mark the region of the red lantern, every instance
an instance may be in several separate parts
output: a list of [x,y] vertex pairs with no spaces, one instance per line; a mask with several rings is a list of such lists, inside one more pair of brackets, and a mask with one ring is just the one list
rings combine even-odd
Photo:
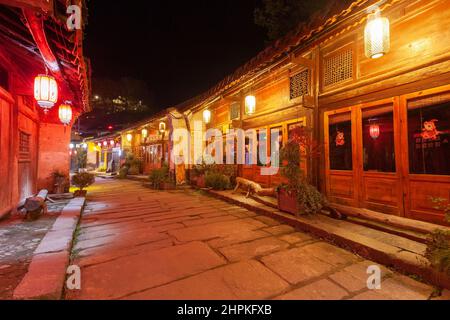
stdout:
[[72,117],[72,109],[70,105],[68,104],[62,104],[59,108],[59,118],[61,122],[65,125],[69,125],[71,123]]
[[54,106],[58,99],[58,89],[56,81],[52,76],[46,75],[39,75],[35,78],[34,89],[34,96],[38,104],[46,111]]
[[370,134],[371,138],[375,140],[379,138],[380,134],[380,126],[376,124],[374,124],[370,126]]

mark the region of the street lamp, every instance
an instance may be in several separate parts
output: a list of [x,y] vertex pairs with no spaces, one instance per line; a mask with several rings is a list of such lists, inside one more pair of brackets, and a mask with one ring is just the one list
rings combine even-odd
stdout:
[[249,116],[254,114],[256,111],[256,97],[252,95],[248,95],[245,99],[245,114]]

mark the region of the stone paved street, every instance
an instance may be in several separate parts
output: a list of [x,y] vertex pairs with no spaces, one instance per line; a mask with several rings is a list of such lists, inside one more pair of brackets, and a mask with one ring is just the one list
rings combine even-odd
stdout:
[[433,287],[383,268],[382,290],[372,291],[367,289],[367,267],[375,264],[325,242],[295,230],[274,220],[190,190],[160,192],[145,188],[138,182],[99,179],[89,194],[87,207],[80,226],[72,254],[72,263],[82,267],[82,290],[66,292],[66,298],[71,299],[401,299],[429,299],[433,291]]
[[30,222],[24,221],[23,216],[15,215],[4,221],[0,222],[0,300],[11,299],[14,289],[20,282],[26,273],[33,254],[43,238],[51,227],[67,202],[63,201],[58,203],[48,205],[48,214],[36,221]]

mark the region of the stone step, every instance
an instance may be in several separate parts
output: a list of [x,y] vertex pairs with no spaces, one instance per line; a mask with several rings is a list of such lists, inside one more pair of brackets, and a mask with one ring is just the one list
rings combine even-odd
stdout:
[[[347,216],[346,221],[371,228],[377,230],[396,235],[418,242],[425,244],[428,244],[428,236],[432,230],[439,228],[445,229],[445,227],[435,225],[423,222],[408,219],[400,217],[395,217],[372,211],[363,209],[358,209],[336,205],[335,205],[339,210]],[[273,197],[250,196],[252,199],[262,204],[275,209],[278,209],[277,199]],[[323,214],[329,215],[329,212],[323,210]],[[354,210],[360,210],[357,214]]]
[[347,221],[343,220],[336,220],[324,215],[308,216],[304,216],[296,217],[282,212],[270,206],[265,205],[255,200],[240,194],[234,194],[228,191],[220,192],[210,190],[209,194],[228,202],[238,205],[247,209],[279,220],[296,228],[314,235],[355,253],[365,258],[395,269],[403,273],[410,275],[416,275],[428,282],[438,286],[450,289],[450,281],[449,277],[432,269],[424,255],[426,248],[425,244],[408,238]]

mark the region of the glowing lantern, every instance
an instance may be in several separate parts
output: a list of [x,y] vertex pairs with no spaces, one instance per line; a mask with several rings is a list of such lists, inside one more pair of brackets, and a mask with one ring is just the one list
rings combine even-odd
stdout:
[[54,106],[58,99],[58,89],[56,81],[52,76],[46,75],[39,75],[35,78],[34,87],[34,96],[37,102],[46,112]]
[[104,141],[103,143],[103,147],[104,145],[105,147],[108,145],[107,141]]
[[205,111],[204,109],[203,115],[203,119],[205,123],[205,124],[209,124],[211,121],[211,111],[207,109]]
[[102,145],[100,142],[96,145],[99,147],[103,146]]
[[111,146],[114,146],[115,145],[115,141],[113,140],[111,140],[110,143]]
[[160,122],[159,127],[159,129],[160,133],[164,133],[166,130],[166,124],[164,122]]
[[245,114],[248,115],[253,115],[256,111],[256,100],[255,96],[251,95],[250,95],[245,98]]
[[143,138],[147,138],[148,134],[148,130],[147,129],[143,129],[141,133]]
[[131,134],[127,134],[126,138],[127,136],[127,141],[130,142],[132,142],[133,138],[133,135]]
[[65,125],[69,125],[71,123],[72,119],[72,109],[70,105],[68,104],[61,104],[59,108],[59,118],[61,122]]
[[381,57],[388,53],[390,49],[390,24],[388,19],[381,17],[380,11],[378,8],[376,11],[368,16],[368,20],[365,29],[365,53],[368,58],[376,59]]
[[380,136],[380,126],[376,124],[372,124],[374,125],[371,125],[369,130],[371,138],[375,140],[379,138]]

